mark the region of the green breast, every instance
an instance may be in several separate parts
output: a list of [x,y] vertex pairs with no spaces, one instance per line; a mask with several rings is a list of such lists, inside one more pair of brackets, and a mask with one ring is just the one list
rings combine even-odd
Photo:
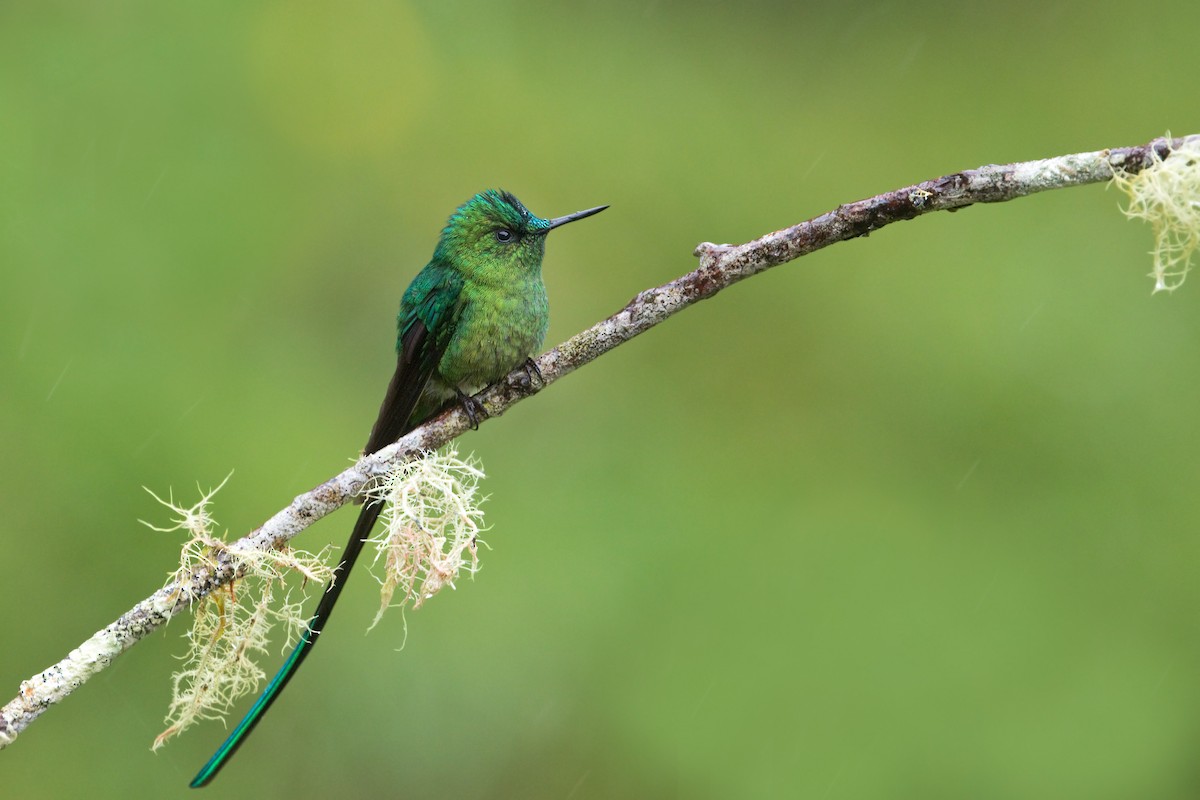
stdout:
[[462,304],[454,334],[439,364],[438,370],[442,379],[468,392],[473,392],[501,378],[537,352],[544,341],[549,321],[548,301],[544,285],[539,276],[500,287],[483,286],[470,282],[464,285],[461,296]]

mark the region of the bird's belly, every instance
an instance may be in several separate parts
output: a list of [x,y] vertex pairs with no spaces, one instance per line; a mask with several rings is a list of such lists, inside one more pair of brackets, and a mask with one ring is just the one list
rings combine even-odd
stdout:
[[467,392],[474,392],[504,376],[534,354],[541,345],[546,332],[548,316],[543,307],[518,301],[512,304],[497,304],[486,310],[466,308],[460,320],[459,325],[439,365],[438,371],[443,380]]

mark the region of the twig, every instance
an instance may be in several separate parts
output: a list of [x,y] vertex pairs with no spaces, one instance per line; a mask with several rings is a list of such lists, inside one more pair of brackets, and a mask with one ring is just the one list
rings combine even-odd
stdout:
[[[700,300],[706,299],[736,282],[839,241],[867,235],[888,224],[940,210],[954,210],[978,203],[1002,202],[1038,192],[1110,180],[1116,167],[1128,174],[1137,173],[1197,136],[1180,139],[1157,139],[1143,145],[963,171],[842,206],[817,217],[741,245],[700,244],[695,251],[701,262],[697,269],[666,284],[642,292],[617,313],[543,354],[535,363],[542,380],[533,380],[524,366],[476,396],[490,417],[499,416],[518,402]],[[215,555],[215,567],[197,570],[188,579],[162,588],[90,638],[59,663],[23,682],[17,697],[0,709],[0,749],[9,744],[37,717],[105,667],[113,658],[239,574],[234,557],[223,551]],[[259,549],[276,547],[351,500],[372,480],[428,450],[440,447],[466,431],[470,424],[462,409],[454,408],[333,478],[300,495],[237,545]]]

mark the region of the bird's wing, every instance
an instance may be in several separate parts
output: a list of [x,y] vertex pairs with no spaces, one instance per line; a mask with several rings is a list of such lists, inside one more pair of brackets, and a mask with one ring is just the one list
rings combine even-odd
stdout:
[[411,420],[414,409],[453,336],[459,317],[463,279],[457,271],[449,269],[437,269],[431,264],[405,293],[400,311],[397,366],[364,452],[372,453],[392,443],[414,426],[416,420]]

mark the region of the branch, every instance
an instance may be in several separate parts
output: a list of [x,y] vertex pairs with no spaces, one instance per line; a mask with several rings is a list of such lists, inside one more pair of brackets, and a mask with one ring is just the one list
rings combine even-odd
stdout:
[[[1200,142],[1199,135],[1176,139],[1155,139],[1148,144],[963,171],[841,206],[815,218],[737,246],[702,243],[694,250],[700,261],[699,268],[664,285],[641,292],[621,310],[542,355],[535,363],[543,379],[534,383],[522,367],[477,395],[488,418],[498,416],[520,401],[693,304],[741,280],[839,241],[865,236],[886,225],[940,210],[954,210],[975,204],[1002,202],[1038,192],[1110,180],[1116,170],[1131,176],[1160,161],[1187,142]],[[34,720],[112,662],[113,658],[216,589],[240,576],[236,557],[225,550],[215,553],[213,566],[196,570],[186,580],[169,583],[87,640],[57,664],[21,683],[18,696],[0,709],[0,749],[8,745]],[[462,434],[470,425],[465,413],[456,407],[302,495],[233,546],[263,550],[281,545],[324,516],[353,500],[370,481]]]

